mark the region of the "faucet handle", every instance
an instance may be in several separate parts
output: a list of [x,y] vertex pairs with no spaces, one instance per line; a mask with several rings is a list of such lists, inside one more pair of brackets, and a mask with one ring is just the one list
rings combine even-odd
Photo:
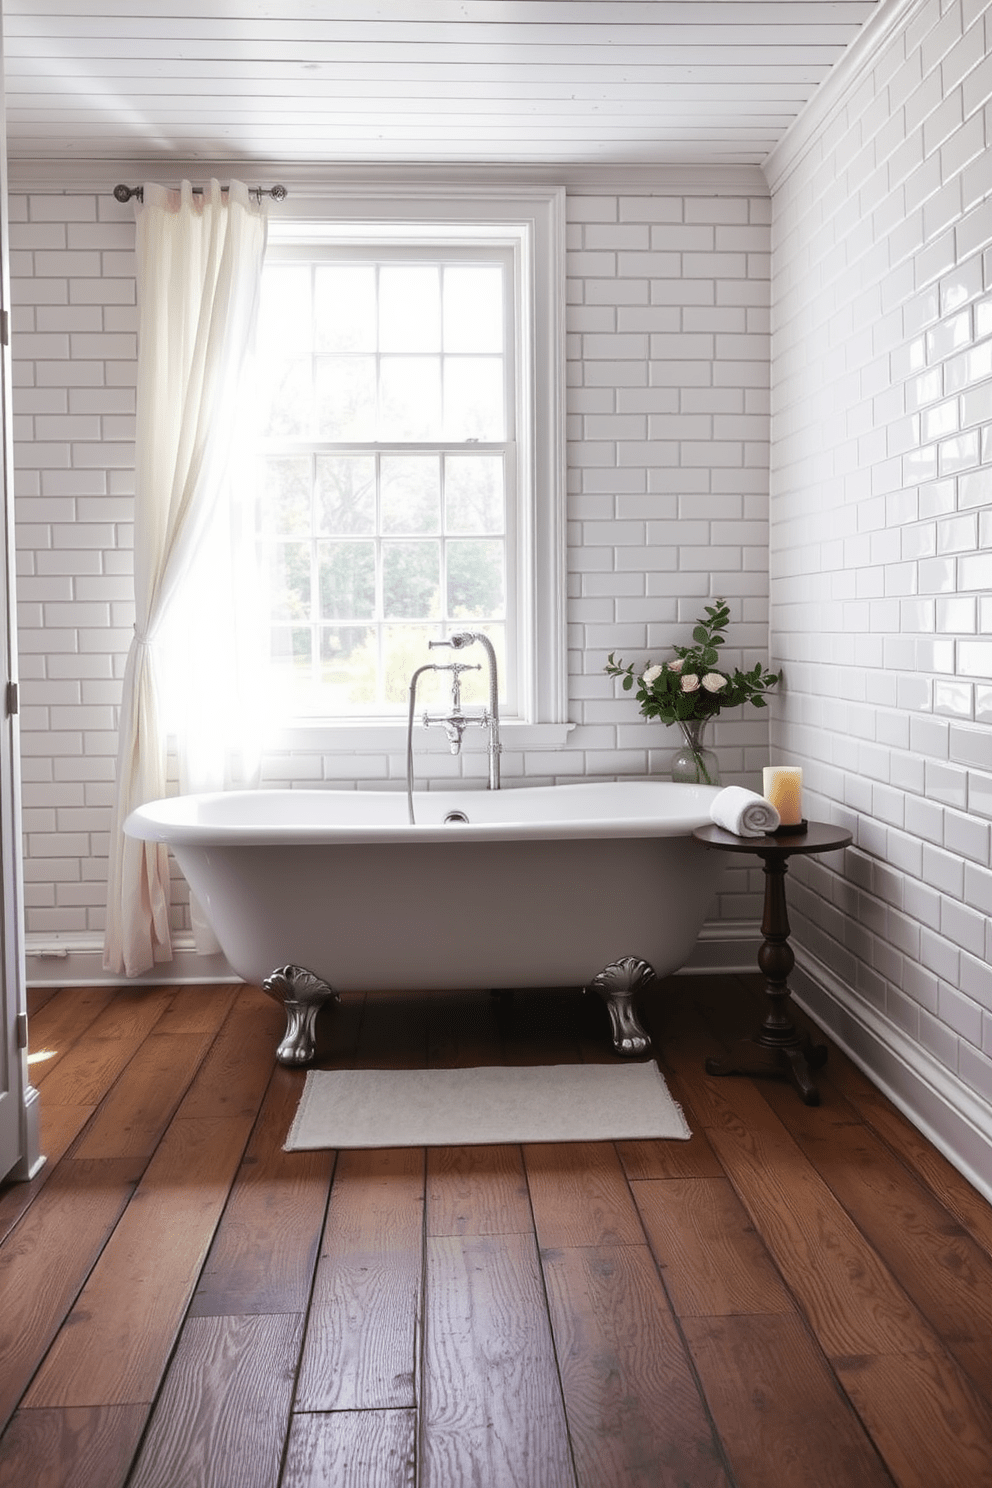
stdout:
[[462,632],[444,639],[428,640],[428,648],[449,647],[456,649],[461,649],[473,643],[476,638],[472,633]]

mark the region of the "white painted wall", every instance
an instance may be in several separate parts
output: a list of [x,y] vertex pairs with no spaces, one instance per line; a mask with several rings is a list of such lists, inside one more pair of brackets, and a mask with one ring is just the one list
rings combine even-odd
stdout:
[[915,0],[886,7],[770,162],[773,197],[773,438],[770,535],[773,651],[789,678],[773,724],[774,752],[803,764],[812,814],[851,827],[856,845],[844,855],[795,867],[793,930],[805,953],[807,999],[881,1081],[928,1119],[943,1141],[992,1190],[992,1020],[990,823],[992,819],[992,415],[992,9],[987,0]]
[[[611,649],[639,660],[685,640],[705,601],[723,594],[735,614],[727,662],[767,658],[767,595],[769,198],[753,171],[723,171],[715,185],[690,184],[659,170],[655,186],[586,188],[568,194],[568,380],[570,717],[576,726],[560,752],[508,750],[502,768],[507,784],[664,772],[676,740],[658,724],[646,724],[601,669]],[[104,918],[106,842],[120,683],[132,622],[130,578],[136,333],[132,210],[113,201],[111,177],[104,191],[17,190],[12,200],[14,350],[27,895],[28,944],[98,945]],[[401,786],[406,768],[401,747],[346,754],[297,729],[266,762],[268,783]],[[767,714],[721,719],[715,734],[726,781],[756,785],[767,756]],[[725,924],[758,916],[761,872],[737,867],[726,876],[716,915]],[[431,770],[459,769],[446,755],[434,755]],[[482,776],[482,756],[469,755],[464,769]]]

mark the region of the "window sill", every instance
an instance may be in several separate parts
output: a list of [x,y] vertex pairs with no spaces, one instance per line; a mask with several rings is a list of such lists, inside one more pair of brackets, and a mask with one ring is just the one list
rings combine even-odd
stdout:
[[[268,749],[328,753],[361,753],[369,751],[397,753],[406,751],[407,727],[405,722],[387,721],[358,724],[337,724],[326,721],[298,722],[274,731],[265,740]],[[509,720],[499,726],[504,751],[554,750],[564,747],[575,724],[569,722],[531,724]],[[417,753],[449,753],[449,748],[444,733],[440,728],[425,729],[416,722],[414,736]],[[465,734],[462,749],[465,754],[485,753],[488,742],[487,730],[473,726]]]

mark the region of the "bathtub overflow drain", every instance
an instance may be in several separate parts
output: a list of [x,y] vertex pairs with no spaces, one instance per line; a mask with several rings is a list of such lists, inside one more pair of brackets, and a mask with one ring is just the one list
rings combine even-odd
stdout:
[[447,813],[444,818],[444,823],[464,823],[468,824],[469,819],[465,813],[459,810],[452,810]]

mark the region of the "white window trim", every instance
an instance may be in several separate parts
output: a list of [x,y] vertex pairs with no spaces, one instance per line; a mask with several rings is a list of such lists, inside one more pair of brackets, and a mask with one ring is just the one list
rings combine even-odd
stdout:
[[[371,227],[377,240],[422,240],[440,225],[449,242],[463,230],[468,243],[497,232],[519,245],[521,294],[517,331],[522,395],[530,403],[532,446],[520,449],[518,465],[530,495],[523,510],[522,580],[531,595],[521,612],[521,655],[529,664],[520,677],[520,719],[506,722],[506,733],[526,748],[559,747],[568,733],[565,535],[565,190],[538,186],[515,188],[411,185],[371,190],[356,183],[321,197],[297,196],[272,216],[269,232],[272,244],[320,240],[322,227],[329,237],[368,237]],[[401,748],[406,725],[393,721],[367,722],[299,719],[271,731],[269,743],[284,747],[304,747],[345,752]]]

